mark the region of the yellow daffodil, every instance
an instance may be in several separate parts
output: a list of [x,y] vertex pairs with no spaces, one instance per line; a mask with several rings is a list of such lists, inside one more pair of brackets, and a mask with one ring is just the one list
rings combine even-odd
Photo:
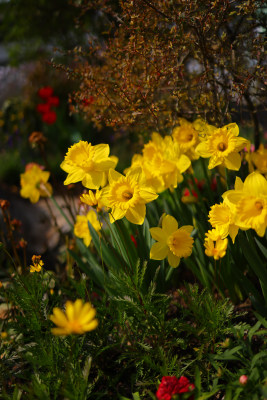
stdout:
[[154,132],[152,135],[152,139],[144,146],[143,155],[135,155],[133,158],[131,167],[127,171],[133,169],[140,165],[146,177],[147,184],[151,187],[158,193],[160,193],[166,189],[176,187],[183,179],[182,173],[186,171],[190,167],[191,163],[190,158],[181,152],[179,144],[173,141],[172,137],[168,136],[162,138],[159,134]]
[[241,178],[236,178],[235,189],[227,191],[223,195],[224,200],[236,215],[236,219],[235,223],[243,230],[249,229],[251,228],[255,230],[259,236],[263,237],[265,233],[267,225],[267,181],[265,177],[256,171],[247,176],[243,184]]
[[87,194],[84,194],[80,196],[80,201],[92,207],[96,207],[97,211],[99,211],[104,208],[104,206],[101,202],[101,190],[97,190],[94,192],[91,190],[89,190]]
[[69,148],[64,160],[61,164],[61,168],[69,174],[63,184],[67,185],[81,181],[86,188],[93,189],[97,189],[101,186],[105,185],[108,171],[111,168],[115,168],[117,161],[117,157],[109,157],[110,148],[108,144],[101,144],[94,146],[85,141],[80,141]]
[[219,203],[221,204],[216,204],[212,206],[209,215],[209,221],[213,228],[217,229],[222,239],[226,238],[229,234],[234,244],[237,233],[238,233],[239,227],[234,223],[235,217],[228,205],[224,203]]
[[139,225],[143,224],[146,212],[146,208],[145,204],[156,199],[158,196],[153,189],[147,186],[145,178],[141,168],[130,169],[125,176],[114,170],[109,170],[109,185],[101,190],[101,201],[106,207],[111,208],[110,219],[112,223],[116,220],[123,218],[124,216],[131,222]]
[[187,154],[190,159],[194,160],[199,158],[199,156],[195,151],[196,146],[199,142],[199,133],[194,127],[194,125],[183,118],[180,118],[179,121],[180,126],[175,127],[172,132],[172,136],[174,140],[174,142],[177,142],[180,146],[181,153],[183,153]]
[[34,163],[30,163],[26,168],[25,172],[20,175],[20,182],[21,186],[20,195],[24,198],[29,198],[32,203],[38,202],[40,196],[45,197],[49,197],[52,193],[52,189],[51,185],[47,182],[51,173],[47,171],[43,171],[42,167]]
[[92,239],[88,225],[88,221],[98,233],[99,232],[101,228],[101,224],[98,220],[96,212],[93,210],[89,210],[89,211],[86,216],[84,215],[77,215],[76,220],[76,222],[74,226],[74,235],[82,239],[85,245],[88,246],[90,245]]
[[265,146],[262,143],[259,147],[259,148],[257,151],[250,154],[251,160],[259,172],[265,175],[267,175],[267,149],[263,147]]
[[246,146],[247,142],[246,138],[238,137],[239,133],[239,129],[237,124],[233,123],[220,128],[215,130],[203,141],[197,146],[196,151],[200,156],[206,158],[210,158],[208,168],[211,169],[219,165],[224,165],[227,169],[234,170],[239,170],[241,163],[241,158],[239,152]]
[[210,231],[209,230],[207,234],[206,232],[206,237],[204,243],[205,250],[205,254],[210,257],[212,257],[216,260],[217,260],[224,257],[226,253],[228,243],[228,239],[227,238],[223,239],[221,238],[218,230],[214,229]]
[[53,315],[50,316],[50,320],[58,327],[50,329],[54,335],[63,336],[74,334],[83,334],[86,332],[94,330],[98,325],[97,319],[95,319],[96,311],[89,302],[83,303],[82,299],[77,299],[74,303],[70,301],[66,301],[66,309],[65,313],[57,307],[53,309]]
[[209,124],[204,120],[201,118],[197,118],[192,124],[194,129],[198,132],[200,141],[206,140],[208,136],[212,135],[212,134],[217,128],[214,126]]
[[193,229],[193,226],[183,226],[178,229],[178,224],[175,218],[169,215],[165,215],[162,219],[162,228],[158,227],[150,228],[150,232],[153,239],[158,241],[152,245],[150,252],[150,258],[156,260],[162,260],[167,257],[169,263],[171,267],[175,268],[179,265],[181,257],[189,257],[192,252],[193,243],[193,239],[190,235]]
[[31,273],[35,272],[39,272],[41,271],[44,264],[42,260],[41,261],[41,256],[33,255],[32,258],[33,265],[30,265],[30,271]]

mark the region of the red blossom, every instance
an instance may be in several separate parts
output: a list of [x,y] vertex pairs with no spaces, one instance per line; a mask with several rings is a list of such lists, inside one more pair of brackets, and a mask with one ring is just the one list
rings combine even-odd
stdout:
[[47,101],[48,104],[53,107],[57,107],[59,104],[59,97],[57,96],[52,96],[48,98]]
[[40,103],[42,104],[38,104],[36,108],[37,112],[39,112],[41,114],[48,113],[50,110],[50,104],[46,103]]
[[185,188],[183,194],[183,196],[187,196],[186,197],[191,195],[191,194],[196,198],[198,198],[198,194],[194,191],[196,190],[190,189],[190,190],[187,188]]
[[246,375],[241,375],[239,379],[240,384],[245,385],[246,385],[248,380],[248,376]]
[[43,114],[42,117],[43,122],[44,122],[49,125],[50,125],[54,124],[57,118],[57,117],[56,113],[52,110],[51,110],[48,112]]
[[212,191],[216,192],[217,190],[217,181],[215,177],[213,177],[211,183],[211,185],[210,186]]
[[47,87],[43,87],[39,89],[38,93],[39,97],[43,98],[41,99],[46,99],[52,96],[53,92],[53,88],[49,87],[51,86],[45,86]]
[[129,236],[131,237],[132,242],[133,242],[135,247],[137,248],[137,242],[134,236],[134,235]]
[[[171,400],[174,395],[179,394],[185,393],[193,391],[195,387],[186,377],[182,376],[179,379],[174,376],[166,376],[164,377],[163,377],[158,389],[157,393],[156,391],[156,396],[158,400]],[[193,400],[193,396],[191,396],[190,399]]]

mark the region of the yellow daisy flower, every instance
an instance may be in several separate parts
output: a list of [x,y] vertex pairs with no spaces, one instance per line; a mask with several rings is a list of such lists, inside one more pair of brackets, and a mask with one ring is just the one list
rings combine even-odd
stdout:
[[150,258],[156,260],[162,260],[167,257],[169,263],[171,267],[175,268],[179,265],[181,257],[189,257],[192,252],[193,243],[193,239],[190,235],[193,229],[193,226],[183,226],[178,229],[178,223],[175,218],[169,215],[165,215],[162,220],[162,228],[158,227],[150,228],[150,232],[153,239],[158,241],[152,245],[150,252]]
[[143,224],[146,212],[146,208],[145,204],[156,199],[158,196],[153,189],[147,186],[145,178],[141,168],[130,169],[125,176],[114,170],[109,170],[109,185],[102,189],[101,200],[105,206],[111,208],[110,219],[111,223],[125,216],[130,222],[139,225]]
[[216,230],[214,229],[210,231],[209,230],[207,234],[206,232],[206,237],[204,243],[205,250],[205,254],[210,257],[212,257],[216,260],[217,260],[224,257],[226,253],[228,243],[228,239],[222,239],[219,234],[220,233]]
[[234,244],[236,236],[238,232],[239,228],[234,222],[234,215],[228,205],[224,203],[219,203],[221,204],[216,204],[212,206],[210,211],[209,214],[209,221],[212,226],[212,227],[217,229],[222,239],[226,238],[229,234]]
[[249,229],[251,228],[255,230],[259,236],[263,237],[265,233],[267,225],[267,181],[265,177],[256,171],[247,176],[244,182],[244,184],[240,178],[236,178],[235,190],[229,190],[223,194],[223,198],[228,205],[236,214],[236,219],[235,223],[243,230]]
[[69,148],[64,160],[60,165],[63,170],[69,174],[63,184],[67,185],[81,181],[86,188],[93,189],[97,189],[101,186],[105,185],[108,171],[111,168],[115,168],[117,161],[117,157],[109,157],[110,148],[108,144],[101,144],[94,146],[85,141],[80,141]]
[[206,158],[210,158],[208,168],[210,169],[214,168],[219,165],[223,165],[227,168],[231,170],[239,170],[241,163],[241,158],[238,152],[242,150],[246,145],[248,143],[246,139],[242,137],[238,137],[239,133],[239,129],[236,123],[232,123],[221,128],[215,130],[203,141],[197,146],[196,151],[200,156]]
[[33,265],[30,265],[30,271],[31,273],[35,272],[39,272],[41,271],[44,264],[42,260],[41,261],[41,256],[33,255],[32,258]]
[[101,229],[101,225],[98,219],[96,212],[93,210],[89,210],[89,211],[86,216],[82,215],[77,215],[76,220],[76,222],[74,226],[74,235],[82,239],[85,245],[88,246],[90,245],[92,239],[88,225],[88,220],[90,223],[98,233]]
[[50,320],[58,327],[52,328],[51,331],[54,335],[63,336],[74,334],[83,334],[86,332],[94,330],[98,325],[98,321],[99,320],[95,319],[96,311],[89,302],[83,303],[82,299],[77,299],[74,303],[68,300],[65,307],[66,309],[65,313],[57,307],[53,309],[53,315],[50,316]]
[[43,171],[42,167],[34,163],[30,163],[26,168],[25,173],[20,174],[20,182],[21,186],[20,195],[24,198],[29,198],[32,203],[35,203],[39,201],[40,196],[47,197],[51,196],[52,192],[52,186],[47,182],[51,173],[47,171]]

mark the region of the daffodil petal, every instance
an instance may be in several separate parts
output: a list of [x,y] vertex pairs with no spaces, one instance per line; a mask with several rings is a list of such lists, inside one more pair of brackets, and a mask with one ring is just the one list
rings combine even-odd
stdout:
[[257,172],[254,172],[247,176],[247,177],[244,182],[243,191],[253,195],[254,196],[256,196],[267,195],[267,180],[261,174]]
[[151,234],[152,238],[156,240],[166,244],[167,238],[166,232],[162,231],[164,230],[158,227],[154,227],[149,229]]
[[211,152],[208,149],[207,143],[204,141],[200,143],[199,143],[197,147],[196,148],[196,153],[198,153],[201,157],[205,158],[209,158],[211,156]]
[[174,232],[178,229],[178,224],[175,218],[170,215],[167,215],[163,217],[162,224],[162,228],[165,233],[166,231],[167,236],[171,235]]
[[85,174],[85,172],[81,169],[75,169],[72,173],[71,171],[64,182],[64,185],[68,185],[72,183],[75,183],[80,181],[84,178]]
[[94,154],[94,160],[100,160],[108,157],[110,150],[109,145],[107,144],[97,144],[99,145],[95,145],[94,148],[95,153]]
[[231,153],[226,157],[225,157],[224,161],[226,168],[230,169],[231,170],[236,170],[236,171],[240,169],[241,163],[241,158],[239,154],[240,153],[235,153]]
[[115,182],[113,181],[117,181],[122,177],[124,176],[118,172],[114,169],[110,169],[109,172],[108,178],[110,183]]
[[193,226],[189,225],[183,225],[185,226],[181,226],[181,228],[179,229],[184,230],[190,234],[191,234],[194,228]]
[[179,266],[180,260],[180,258],[175,255],[170,251],[168,253],[168,261],[171,267],[175,268]]
[[145,204],[136,204],[135,206],[128,209],[125,215],[125,216],[130,222],[135,224],[142,225],[144,221],[146,212],[146,208]]
[[167,245],[163,243],[159,242],[153,244],[150,250],[150,258],[156,260],[161,260],[167,257],[169,249]]
[[158,196],[159,195],[155,193],[152,188],[141,188],[139,192],[140,197],[144,200],[145,203],[151,202],[157,198]]

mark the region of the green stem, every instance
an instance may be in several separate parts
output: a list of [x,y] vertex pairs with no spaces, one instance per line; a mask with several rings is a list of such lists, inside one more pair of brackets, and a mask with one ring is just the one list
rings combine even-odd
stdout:
[[229,183],[230,181],[229,172],[227,168],[225,168],[225,172],[226,186],[228,191],[230,189],[230,185]]
[[67,216],[57,202],[53,196],[51,194],[50,198],[51,200],[58,210],[63,217],[71,228],[72,229],[73,229],[73,225]]
[[209,200],[213,205],[213,194],[211,190],[211,188],[210,179],[207,171],[207,167],[204,159],[202,158],[200,158],[202,169],[204,174],[208,189],[208,196]]

